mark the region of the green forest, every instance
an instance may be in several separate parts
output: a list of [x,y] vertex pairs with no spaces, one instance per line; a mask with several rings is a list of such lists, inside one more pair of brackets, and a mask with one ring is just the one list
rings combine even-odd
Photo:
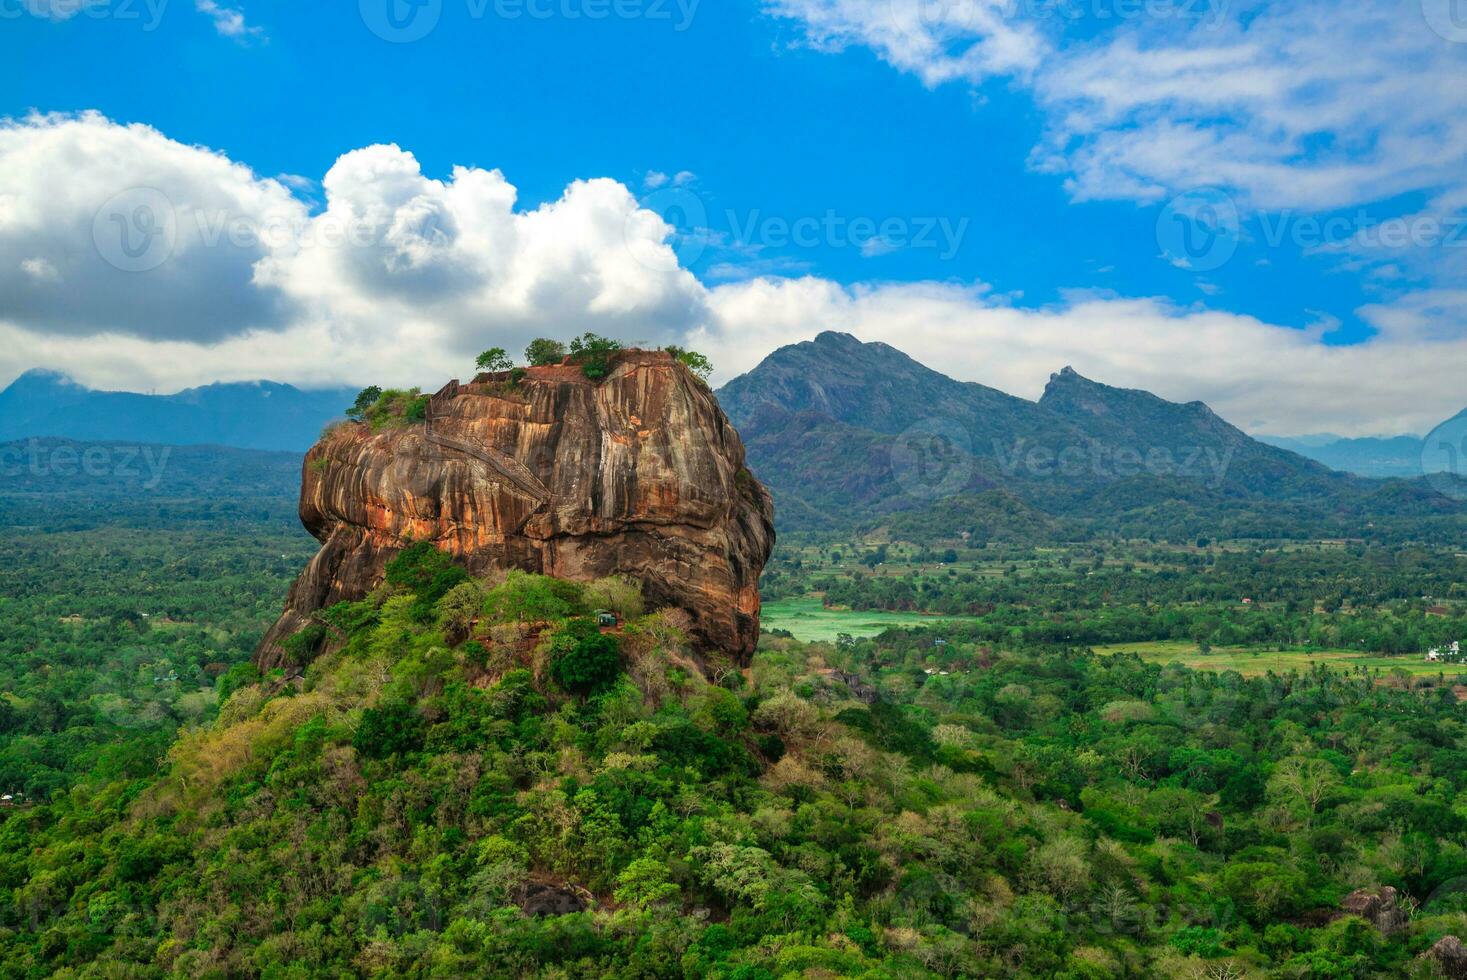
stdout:
[[[768,632],[747,669],[692,648],[676,612],[652,610],[629,579],[578,584],[516,573],[475,580],[426,543],[404,550],[368,599],[327,609],[291,643],[305,671],[257,673],[250,654],[315,545],[295,521],[291,487],[300,459],[282,457],[248,495],[206,475],[246,461],[204,455],[175,462],[159,488],[107,480],[57,493],[30,485],[0,496],[6,587],[0,601],[0,844],[0,977],[706,977],[745,980],[842,977],[1294,977],[1461,976],[1467,920],[1467,754],[1462,748],[1466,667],[1421,671],[1422,647],[1450,642],[1464,627],[1464,555],[1433,543],[1087,540],[1043,547],[1017,540],[794,534],[782,541],[762,581],[765,600],[797,598],[838,610],[952,614],[958,620],[809,644]],[[1241,652],[1354,650],[1413,671],[1326,667],[1199,670],[1127,651],[1178,642]]]
[[[518,573],[474,581],[429,547],[400,556],[373,597],[322,614],[321,651],[300,678],[215,683],[222,703],[209,723],[192,720],[155,771],[99,766],[43,804],[9,810],[0,824],[0,884],[9,892],[0,947],[4,976],[837,976],[1433,976],[1433,945],[1467,928],[1467,814],[1458,798],[1467,766],[1457,697],[1439,685],[1401,689],[1329,670],[1253,679],[1161,666],[1031,638],[1003,645],[960,629],[891,631],[876,639],[815,645],[768,637],[750,669],[698,661],[667,613],[647,613],[635,584],[615,579],[582,586]],[[618,612],[620,628],[598,629],[598,610]]]

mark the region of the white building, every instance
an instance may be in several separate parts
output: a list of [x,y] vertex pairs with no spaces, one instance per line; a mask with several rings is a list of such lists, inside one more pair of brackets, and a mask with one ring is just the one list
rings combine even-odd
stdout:
[[1426,662],[1461,662],[1460,641],[1454,641],[1447,649],[1432,648],[1426,655]]

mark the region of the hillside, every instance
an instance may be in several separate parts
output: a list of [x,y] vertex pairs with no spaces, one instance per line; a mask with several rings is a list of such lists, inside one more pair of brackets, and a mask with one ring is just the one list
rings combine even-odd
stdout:
[[163,396],[88,389],[55,372],[34,369],[18,378],[0,394],[0,441],[37,437],[55,437],[84,441],[134,442],[155,445],[218,445],[249,449],[303,452],[313,443],[327,423],[340,417],[357,392],[344,389],[306,391],[274,382],[220,383]]
[[955,381],[919,364],[887,344],[864,344],[845,334],[823,333],[813,341],[778,349],[752,371],[721,388],[719,397],[745,437],[751,466],[774,491],[785,528],[840,530],[886,524],[899,511],[906,526],[923,526],[930,537],[965,530],[992,536],[982,519],[964,523],[949,501],[955,496],[1001,491],[1036,511],[1032,525],[1069,521],[1067,534],[1272,537],[1424,534],[1461,516],[1460,504],[1435,493],[1423,482],[1374,481],[1339,473],[1300,455],[1253,439],[1200,403],[1175,404],[1143,391],[1115,388],[1084,378],[1069,367],[1053,376],[1039,402],[1019,399],[978,384]]
[[[747,673],[719,671],[723,684],[705,682],[681,634],[622,581],[576,584],[518,574],[473,581],[428,547],[390,568],[386,590],[329,612],[340,643],[298,676],[227,685],[217,721],[180,737],[157,775],[131,775],[62,795],[51,805],[0,813],[0,869],[13,898],[0,946],[6,976],[638,976],[773,980],[778,977],[1399,975],[1450,959],[1466,923],[1457,892],[1432,889],[1462,869],[1459,848],[1435,840],[1462,835],[1460,751],[1425,747],[1403,768],[1395,754],[1429,725],[1451,746],[1460,711],[1447,689],[1399,691],[1328,672],[1247,680],[1070,651],[1020,650],[995,655],[981,634],[916,631],[838,647],[769,641]],[[619,632],[599,633],[591,611],[612,608],[624,618]]]

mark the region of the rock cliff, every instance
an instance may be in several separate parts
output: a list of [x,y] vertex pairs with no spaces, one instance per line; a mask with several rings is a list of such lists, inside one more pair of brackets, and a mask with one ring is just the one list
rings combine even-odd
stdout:
[[668,353],[626,350],[613,357],[607,377],[593,383],[571,364],[530,369],[517,381],[508,374],[482,375],[470,384],[452,383],[430,399],[427,422],[373,433],[366,424],[347,423],[329,431],[305,458],[300,506],[301,520],[323,547],[293,585],[283,614],[257,651],[256,662],[266,668],[286,664],[282,642],[308,624],[312,613],[341,601],[359,599],[381,582],[386,562],[410,541],[431,541],[478,575],[497,568],[516,568],[577,581],[621,574],[638,579],[652,607],[682,608],[691,619],[690,636],[701,647],[725,652],[746,665],[759,634],[759,578],[774,543],[770,496],[745,467],[743,443],[711,392]]

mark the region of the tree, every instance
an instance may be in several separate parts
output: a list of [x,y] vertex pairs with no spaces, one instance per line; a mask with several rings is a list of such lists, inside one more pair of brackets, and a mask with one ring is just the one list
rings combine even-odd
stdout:
[[525,357],[530,365],[538,367],[559,364],[566,357],[566,349],[564,344],[556,340],[545,338],[540,338],[531,342],[525,350]]
[[478,370],[491,373],[498,373],[511,370],[514,365],[504,348],[495,347],[486,351],[479,356],[476,363]]
[[678,361],[686,366],[701,380],[706,382],[713,370],[711,362],[706,356],[698,352],[670,345],[663,348],[664,351],[674,356]]
[[350,420],[361,421],[372,406],[376,404],[383,394],[383,389],[378,386],[369,386],[359,393],[354,403],[345,413]]
[[1333,766],[1321,759],[1297,756],[1282,761],[1266,784],[1268,793],[1286,804],[1291,803],[1303,811],[1305,828],[1310,827],[1321,804],[1341,784],[1340,776]]
[[598,633],[593,624],[578,622],[566,631],[566,642],[557,642],[560,649],[551,662],[550,675],[563,689],[580,694],[590,694],[610,686],[621,670],[620,647],[615,637]]
[[671,874],[669,868],[661,861],[646,857],[633,860],[617,878],[618,887],[614,893],[615,900],[623,904],[642,908],[670,901],[678,897],[680,893],[680,887],[670,880]]
[[620,342],[588,332],[572,340],[570,346],[570,353],[575,362],[581,366],[586,377],[593,380],[604,378],[608,372],[610,358],[612,354],[624,348]]
[[402,701],[394,701],[377,708],[368,708],[363,711],[361,720],[353,736],[353,746],[361,755],[379,760],[398,753],[417,751],[422,748],[426,729],[425,722],[412,705]]

